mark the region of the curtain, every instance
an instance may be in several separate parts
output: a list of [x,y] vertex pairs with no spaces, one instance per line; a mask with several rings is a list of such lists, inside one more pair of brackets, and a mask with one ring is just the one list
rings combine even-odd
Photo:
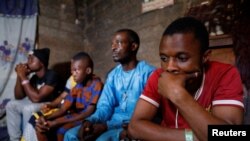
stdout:
[[23,63],[27,61],[27,56],[28,52],[34,48],[35,43],[37,23],[38,7],[38,0],[0,0],[0,99],[7,98],[14,98],[14,88],[16,80],[16,74],[14,70],[16,64],[23,62]]

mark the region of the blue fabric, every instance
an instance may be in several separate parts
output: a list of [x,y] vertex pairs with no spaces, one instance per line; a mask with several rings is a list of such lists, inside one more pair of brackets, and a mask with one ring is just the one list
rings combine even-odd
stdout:
[[[122,130],[122,128],[120,128],[118,129],[108,130],[108,131],[99,136],[96,140],[97,141],[117,141],[119,137],[120,133]],[[79,141],[79,138],[77,137],[78,131],[79,131],[81,126],[79,126],[81,125],[77,126],[68,130],[64,136],[64,141]]]
[[120,64],[116,67],[109,73],[101,95],[99,100],[97,104],[97,108],[95,113],[86,119],[94,123],[106,123],[109,129],[115,129],[122,128],[122,124],[129,122],[134,110],[136,104],[143,90],[147,80],[149,76],[155,68],[144,61],[139,61],[135,69],[125,72]]
[[99,136],[96,140],[97,141],[119,141],[120,132],[124,129],[120,128],[119,129],[115,129],[109,130]]
[[78,141],[79,140],[77,136],[78,132],[79,131],[81,126],[79,126],[81,125],[77,126],[68,130],[64,136],[64,141]]
[[36,15],[38,12],[38,0],[0,0],[0,15],[5,16],[29,16]]

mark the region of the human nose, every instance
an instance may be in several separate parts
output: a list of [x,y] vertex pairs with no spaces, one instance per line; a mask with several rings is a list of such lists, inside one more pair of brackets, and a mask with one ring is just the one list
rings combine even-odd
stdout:
[[71,71],[71,72],[74,77],[76,76],[77,72],[74,70]]
[[113,42],[112,41],[111,48],[113,50],[117,48],[117,43]]
[[166,64],[166,71],[169,72],[176,74],[179,72],[178,65],[175,59],[173,58],[169,59],[169,60]]

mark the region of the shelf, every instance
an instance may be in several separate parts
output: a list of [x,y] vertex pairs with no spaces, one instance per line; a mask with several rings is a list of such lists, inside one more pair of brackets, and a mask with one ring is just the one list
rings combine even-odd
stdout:
[[148,0],[148,2],[143,2],[142,5],[142,13],[148,12],[154,10],[158,9],[162,9],[163,8],[174,4],[174,0],[152,0],[150,1]]
[[221,47],[226,46],[233,45],[233,40],[231,35],[225,34],[223,35],[213,36],[209,37],[209,46],[212,47]]

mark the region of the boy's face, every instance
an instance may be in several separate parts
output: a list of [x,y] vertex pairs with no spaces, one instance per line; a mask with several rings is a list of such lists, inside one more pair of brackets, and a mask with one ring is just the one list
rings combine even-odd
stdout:
[[176,34],[163,36],[161,41],[160,46],[159,52],[161,61],[161,67],[166,71],[170,73],[176,74],[181,73],[188,73],[201,72],[202,68],[202,59],[203,57],[200,50],[201,47],[199,42],[194,36],[192,33],[174,33]]
[[83,82],[86,77],[89,73],[87,70],[89,67],[88,68],[87,63],[88,65],[87,60],[79,59],[81,60],[78,60],[72,61],[71,68],[71,72],[73,76],[74,80],[76,83],[80,83]]
[[112,50],[112,56],[114,61],[117,62],[123,62],[127,60],[130,56],[131,50],[130,45],[131,47],[131,43],[129,41],[128,36],[126,32],[119,32],[115,34],[112,40],[112,46],[111,44]]

